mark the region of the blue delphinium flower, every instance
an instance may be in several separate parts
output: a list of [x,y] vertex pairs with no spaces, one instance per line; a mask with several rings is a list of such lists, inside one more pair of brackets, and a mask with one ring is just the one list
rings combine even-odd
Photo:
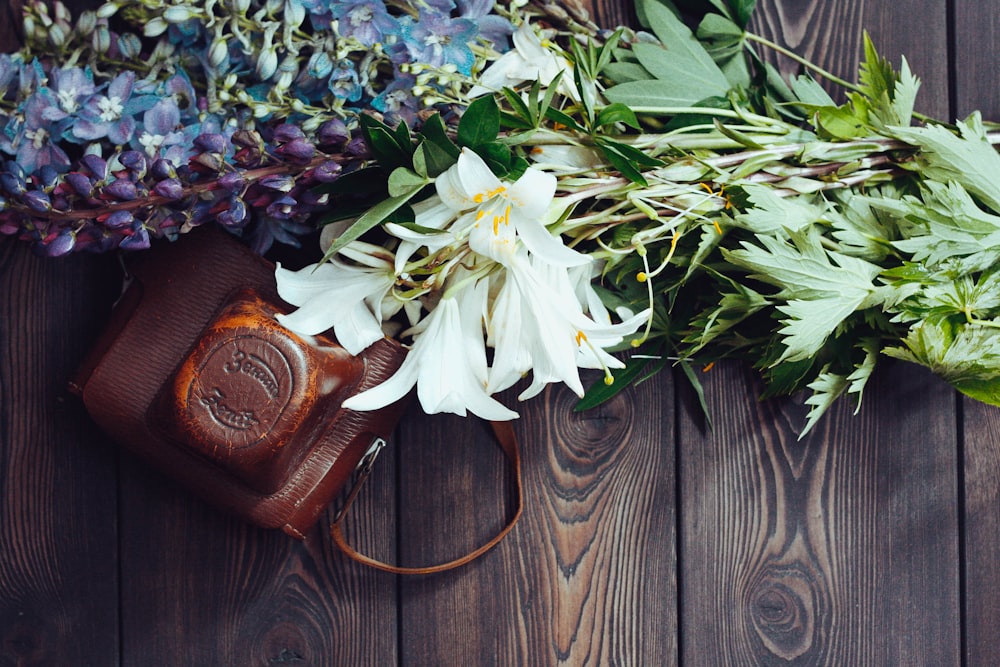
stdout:
[[65,117],[54,120],[49,118],[59,107],[55,97],[47,87],[37,91],[26,100],[23,106],[23,123],[16,120],[14,128],[8,127],[14,135],[10,140],[9,150],[15,153],[15,158],[26,174],[30,174],[40,167],[50,165],[59,170],[64,170],[71,164],[68,156],[57,143],[67,125]]
[[361,99],[363,90],[359,82],[358,72],[353,62],[348,59],[341,59],[329,75],[329,90],[338,98],[350,102],[355,102]]
[[136,129],[136,115],[147,110],[156,102],[156,97],[149,95],[133,96],[133,88],[136,75],[131,71],[126,71],[117,75],[109,84],[105,93],[93,95],[79,112],[79,116],[73,126],[72,133],[76,138],[87,141],[94,141],[106,137],[116,145],[124,145],[131,141]]
[[0,53],[0,99],[4,98],[12,84],[16,80],[19,75],[19,71],[22,65],[20,58],[16,59],[9,54],[5,53]]
[[388,13],[384,3],[373,0],[334,0],[331,4],[332,17],[338,21],[339,33],[342,37],[352,37],[365,46],[370,46],[385,41],[387,35],[395,34],[399,29],[399,22]]
[[[49,73],[50,89],[55,98],[56,104],[42,111],[48,121],[60,121],[68,118],[78,112],[82,106],[95,92],[95,86],[92,73],[89,67],[85,69],[74,67],[66,69],[55,68]],[[42,88],[39,92],[46,89]]]
[[470,75],[475,59],[469,44],[478,36],[478,28],[475,22],[468,19],[453,18],[448,15],[428,11],[421,14],[419,20],[415,21],[407,16],[401,20],[401,38],[409,53],[412,61],[434,66],[440,66],[451,63],[457,66],[459,72],[465,75]]
[[514,29],[512,25],[508,19],[494,13],[494,0],[458,0],[459,17],[474,21],[478,27],[479,36],[491,42],[498,51],[504,52],[510,48],[510,42]]
[[420,101],[413,96],[412,90],[416,83],[414,75],[397,73],[396,77],[372,101],[372,107],[382,113],[388,123],[395,124],[401,121],[411,124],[416,120],[416,115],[421,106]]

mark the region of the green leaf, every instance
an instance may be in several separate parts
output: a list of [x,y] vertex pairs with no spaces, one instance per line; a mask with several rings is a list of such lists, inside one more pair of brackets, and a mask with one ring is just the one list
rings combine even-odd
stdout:
[[628,82],[615,85],[605,91],[605,95],[609,101],[623,104],[642,113],[650,113],[658,109],[694,107],[704,99],[726,94],[725,90],[711,94],[697,82],[648,80]]
[[597,126],[611,125],[620,122],[636,129],[642,129],[634,113],[630,108],[623,104],[615,103],[603,108],[598,114],[596,121]]
[[802,74],[790,80],[791,89],[798,100],[808,105],[818,107],[832,107],[836,106],[834,101],[827,92],[813,77],[806,74]]
[[710,431],[715,429],[712,422],[711,415],[704,392],[704,388],[690,362],[682,359],[679,364],[685,376],[691,385],[696,394],[703,415]]
[[426,120],[421,130],[420,135],[424,138],[425,142],[432,144],[446,153],[455,161],[461,153],[460,148],[451,140],[446,126],[440,114],[435,114]]
[[424,181],[419,184],[414,184],[410,190],[402,192],[396,196],[392,196],[380,202],[368,210],[329,247],[324,256],[322,261],[328,261],[341,249],[387,219],[391,215],[403,206],[424,187]]
[[1000,213],[1000,156],[987,137],[978,111],[964,121],[958,121],[959,136],[939,125],[930,125],[923,127],[892,127],[888,132],[895,137],[922,149],[913,162],[904,166],[920,171],[925,180],[934,180],[942,182],[955,181],[981,200],[995,212]]
[[654,359],[650,356],[633,355],[625,361],[625,368],[612,371],[614,379],[611,384],[607,384],[604,378],[593,384],[587,389],[585,394],[574,407],[574,412],[581,412],[603,404],[627,388],[638,378]]
[[477,99],[470,103],[459,123],[457,133],[457,145],[469,147],[474,149],[483,144],[495,141],[500,131],[500,111],[495,99],[491,94]]
[[603,72],[609,79],[615,83],[621,83],[647,80],[653,78],[651,74],[643,67],[637,63],[623,62],[615,62],[606,66]]
[[410,145],[399,141],[401,135],[391,128],[369,114],[360,114],[359,119],[361,128],[366,141],[373,155],[382,166],[389,169],[401,166],[409,166],[412,149]]
[[505,144],[494,141],[493,142],[481,144],[474,148],[475,152],[487,163],[493,173],[500,177],[506,177],[511,168],[513,155],[510,147]]
[[822,416],[829,408],[848,388],[849,384],[847,378],[842,375],[829,372],[829,366],[826,366],[813,381],[808,384],[808,388],[812,390],[812,394],[805,399],[805,404],[810,406],[805,426],[799,435],[799,439],[805,436],[815,425]]
[[412,170],[401,167],[394,170],[390,175],[388,181],[388,190],[390,197],[397,197],[405,194],[409,192],[415,192],[432,181],[428,177],[423,176]]
[[645,5],[645,14],[653,32],[663,45],[663,49],[657,52],[655,45],[637,44],[632,47],[639,62],[658,78],[674,82],[682,79],[690,86],[692,81],[705,87],[698,99],[712,95],[725,94],[728,90],[728,82],[705,48],[677,15],[662,3],[648,1]]
[[825,137],[837,139],[850,139],[864,137],[870,133],[867,127],[867,118],[860,118],[852,107],[847,105],[836,107],[821,107],[814,112],[814,121],[816,126]]
[[549,120],[563,125],[579,132],[586,132],[586,130],[572,117],[558,109],[550,107],[546,111],[544,115]]
[[424,141],[417,148],[413,156],[414,170],[419,174],[432,179],[438,176],[456,163],[457,155],[453,156],[438,144],[431,141]]

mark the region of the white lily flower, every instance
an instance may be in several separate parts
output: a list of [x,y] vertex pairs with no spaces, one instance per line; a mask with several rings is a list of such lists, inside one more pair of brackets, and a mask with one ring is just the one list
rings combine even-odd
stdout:
[[297,271],[284,270],[278,263],[275,271],[278,293],[281,298],[298,309],[288,315],[278,314],[277,319],[285,327],[299,334],[310,336],[332,329],[338,342],[351,354],[358,354],[374,342],[383,337],[382,318],[391,314],[393,308],[383,309],[383,301],[396,280],[391,261],[382,258],[369,257],[369,263],[376,266],[357,266],[334,259],[318,265],[314,264]]
[[455,220],[456,212],[436,195],[413,205],[416,224],[429,229],[443,230],[437,233],[428,233],[417,231],[392,222],[384,224],[386,231],[402,241],[396,251],[395,268],[396,274],[402,274],[409,259],[418,248],[426,246],[431,254],[455,241],[447,227]]
[[482,320],[486,297],[485,280],[478,284],[465,287],[457,296],[443,298],[421,323],[412,348],[396,373],[382,384],[347,399],[343,406],[353,410],[371,410],[386,406],[402,398],[416,385],[418,398],[425,414],[447,412],[464,416],[469,412],[488,420],[511,420],[519,415],[495,400],[486,392],[487,365],[483,335]]
[[[531,253],[554,265],[570,266],[588,263],[591,258],[566,247],[559,238],[548,231],[542,221],[554,199],[556,179],[553,175],[529,167],[518,180],[512,184],[503,182],[495,176],[480,156],[466,147],[455,164],[437,178],[436,187],[441,201],[457,213],[465,212],[452,227],[456,237],[468,232],[470,249],[503,264],[509,263],[516,250],[516,240],[520,239]],[[415,221],[423,226],[424,221],[419,214]]]
[[496,349],[488,387],[490,393],[508,388],[530,369],[533,383],[517,398],[524,400],[537,394],[550,382],[561,381],[581,397],[584,392],[578,368],[621,368],[624,364],[604,350],[608,347],[619,344],[626,336],[632,334],[646,321],[647,310],[622,323],[612,324],[603,306],[596,314],[601,322],[585,316],[567,269],[530,261],[525,253],[519,253],[506,272],[506,279],[495,300],[488,327],[490,341]]
[[547,41],[526,20],[512,35],[514,47],[499,58],[480,75],[479,82],[469,91],[471,99],[488,93],[501,91],[505,87],[513,88],[522,82],[538,80],[543,86],[548,86],[560,72],[565,72],[559,84],[559,91],[575,101],[579,101],[579,96],[573,83],[572,64],[566,59],[547,47]]

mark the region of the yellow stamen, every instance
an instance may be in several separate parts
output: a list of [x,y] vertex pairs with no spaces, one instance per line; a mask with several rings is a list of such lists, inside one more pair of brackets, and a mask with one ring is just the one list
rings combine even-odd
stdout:
[[641,283],[641,282],[645,282],[648,278],[648,276],[645,272],[641,271],[636,274],[636,280]]
[[703,367],[702,372],[705,373],[709,372],[714,366],[716,361],[712,361],[707,364]]
[[[721,235],[723,234],[721,227],[718,221],[717,220],[713,220],[713,224],[718,234]],[[727,204],[726,208],[729,208],[729,203],[727,199]]]
[[578,330],[576,337],[576,343],[579,347],[584,342],[588,340],[585,334],[582,330]]

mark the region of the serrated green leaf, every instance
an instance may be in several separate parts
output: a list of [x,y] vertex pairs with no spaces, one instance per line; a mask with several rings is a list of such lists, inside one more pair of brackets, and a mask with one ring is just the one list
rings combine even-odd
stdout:
[[836,139],[850,139],[864,137],[870,133],[867,127],[867,117],[863,118],[859,117],[854,109],[849,104],[837,107],[823,107],[816,109],[813,115],[815,125],[823,136]]
[[811,76],[807,74],[802,74],[791,79],[789,83],[792,91],[795,94],[796,98],[805,104],[816,107],[834,107],[836,106],[834,101],[823,87]]
[[799,435],[799,440],[809,432],[837,399],[848,389],[849,385],[847,378],[840,374],[829,372],[829,366],[826,366],[813,381],[806,386],[813,392],[805,399],[805,404],[810,406],[806,423]]
[[965,120],[957,123],[960,134],[956,135],[941,125],[928,125],[924,127],[893,127],[888,130],[890,134],[922,149],[908,168],[918,169],[926,179],[943,182],[954,181],[960,183],[970,192],[978,197],[994,212],[1000,213],[1000,156],[987,138],[980,116],[977,112]]

